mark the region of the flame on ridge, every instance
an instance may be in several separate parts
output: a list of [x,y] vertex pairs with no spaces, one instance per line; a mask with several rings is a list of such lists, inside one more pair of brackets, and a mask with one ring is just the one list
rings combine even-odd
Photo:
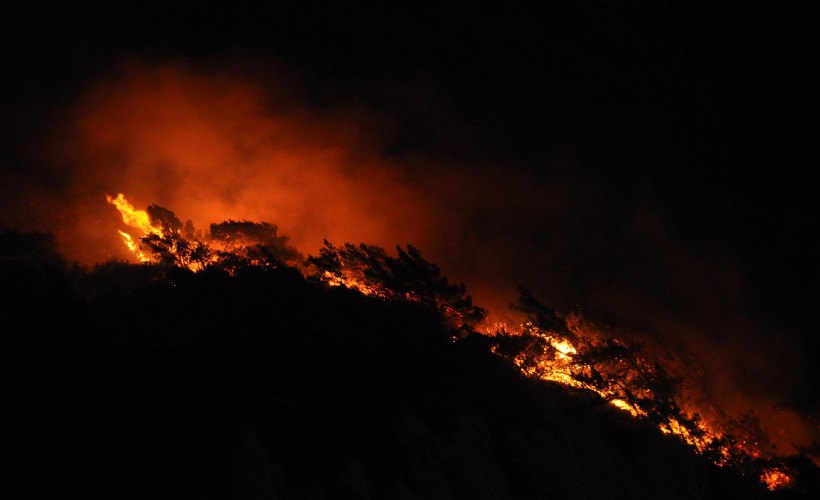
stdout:
[[[116,207],[121,216],[123,222],[128,226],[141,232],[140,238],[152,234],[160,237],[164,236],[161,228],[153,225],[147,212],[143,210],[138,210],[125,198],[124,194],[119,193],[115,199],[106,194],[106,201],[110,204]],[[142,251],[131,235],[124,231],[118,230],[126,246],[139,261],[143,263],[152,262],[152,259]]]
[[[536,351],[525,349],[511,357],[503,355],[495,345],[491,352],[510,359],[526,376],[596,393],[611,405],[638,418],[646,418],[651,416],[635,399],[649,400],[657,397],[651,390],[640,386],[641,375],[655,370],[648,361],[640,357],[630,358],[631,365],[623,359],[614,359],[604,376],[619,378],[605,383],[592,383],[597,373],[583,361],[584,354],[602,344],[605,336],[583,320],[580,315],[570,314],[564,318],[574,343],[567,336],[541,329],[529,321],[511,330],[503,321],[477,328],[484,335],[510,334],[515,335],[526,333],[541,341]],[[700,418],[688,419],[697,414],[697,408],[689,401],[675,401],[682,411],[665,415],[662,421],[656,422],[660,432],[677,436],[700,453],[705,453],[719,443],[716,465],[724,466],[741,457],[754,459],[771,458],[771,454],[760,448],[756,442],[738,441],[726,444],[720,422],[708,422]],[[411,292],[397,293],[391,289],[358,277],[356,273],[347,270],[336,275],[325,270],[320,276],[320,280],[332,287],[342,286],[368,296],[373,296],[388,300],[398,299],[419,302],[421,298]],[[139,239],[154,237],[163,238],[181,236],[178,230],[172,235],[160,225],[154,223],[147,211],[137,209],[120,193],[115,197],[106,194],[106,201],[116,208],[127,226],[140,232]],[[762,469],[760,480],[771,491],[793,485],[793,477],[787,468],[780,466],[771,466]],[[129,233],[118,230],[123,242],[140,263],[157,262],[145,252]],[[214,249],[204,244],[210,263],[220,262],[219,252],[230,252],[237,249],[216,241]],[[205,262],[188,262],[183,258],[174,263],[195,272],[204,269]],[[439,309],[447,317],[459,314],[453,307],[444,306]],[[609,338],[614,345],[625,346],[620,340]],[[177,253],[177,242],[170,247],[170,252]],[[252,265],[267,265],[255,260],[251,260]]]
[[[651,418],[663,434],[674,435],[701,454],[708,453],[715,464],[722,467],[751,460],[771,460],[777,457],[752,438],[732,436],[726,429],[727,424],[718,420],[701,418],[696,403],[676,393],[674,403],[681,411],[662,413],[660,421],[657,414],[650,414],[634,400],[658,399],[651,389],[640,386],[642,372],[653,373],[655,369],[647,360],[637,357],[631,361],[633,366],[623,359],[607,361],[612,372],[605,367],[597,372],[584,357],[588,352],[593,351],[605,340],[604,334],[585,322],[578,314],[570,314],[565,319],[570,333],[577,341],[571,341],[566,335],[541,329],[529,322],[512,329],[502,322],[485,326],[480,330],[487,335],[505,335],[514,337],[526,334],[540,341],[512,356],[501,352],[498,346],[491,348],[494,353],[511,360],[525,376],[558,383],[565,386],[595,392],[611,405],[638,418]],[[781,464],[762,467],[759,479],[771,491],[791,486],[794,480],[793,472]],[[595,378],[601,375],[618,379],[610,381]],[[616,344],[621,342],[617,339],[609,339]]]
[[115,206],[121,215],[123,222],[128,226],[143,232],[143,236],[151,234],[154,234],[160,237],[164,236],[162,229],[152,224],[150,217],[146,211],[136,209],[130,202],[126,200],[124,194],[120,193],[114,199],[110,195],[106,195],[107,202]]
[[[341,276],[337,276],[327,271],[322,274],[322,280],[328,285],[332,287],[337,287],[342,286],[349,289],[355,290],[364,295],[369,296],[377,296],[383,298],[388,298],[389,294],[387,290],[381,288],[357,279],[349,273]],[[405,299],[412,301],[417,301],[417,298],[407,293]]]

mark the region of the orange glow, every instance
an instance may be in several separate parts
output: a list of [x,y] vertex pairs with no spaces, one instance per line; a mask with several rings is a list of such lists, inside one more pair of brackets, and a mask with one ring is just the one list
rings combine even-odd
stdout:
[[564,340],[556,340],[551,340],[551,345],[555,348],[558,353],[559,357],[565,358],[573,354],[577,354],[577,350],[568,341]]
[[772,491],[791,486],[793,481],[792,477],[783,470],[779,468],[764,469],[764,471],[760,478],[762,483],[766,484],[767,488]]
[[[450,221],[432,216],[436,211],[427,193],[410,186],[401,166],[390,163],[364,132],[372,126],[366,114],[356,112],[334,113],[305,109],[286,98],[286,91],[227,75],[200,75],[186,67],[168,66],[146,68],[135,65],[91,88],[78,105],[66,132],[72,137],[70,149],[55,152],[61,160],[73,164],[69,224],[55,228],[63,252],[85,264],[102,262],[123,251],[100,238],[96,245],[79,245],[76,235],[116,229],[109,220],[95,221],[96,209],[90,210],[102,190],[114,195],[127,185],[129,199],[147,200],[189,215],[197,227],[228,219],[276,222],[302,252],[316,252],[325,238],[332,241],[365,241],[391,248],[408,240],[434,249],[429,234],[442,234],[433,227]],[[139,213],[114,196],[109,203],[118,204],[125,224],[144,233],[161,234]]]
[[578,354],[578,349],[566,339],[562,339],[547,332],[542,331],[530,323],[521,326],[521,330],[543,338],[549,346],[539,353],[522,353],[511,360],[528,376],[558,383],[579,389],[589,390],[598,394],[615,407],[628,412],[634,416],[642,416],[646,414],[634,405],[630,404],[615,391],[604,391],[591,384],[584,382],[580,377],[573,357]]
[[[678,388],[671,401],[680,411],[652,415],[640,402],[658,399],[650,384],[644,381],[654,378],[656,368],[639,354],[623,359],[593,357],[591,362],[587,356],[604,346],[627,345],[597,329],[578,315],[563,317],[570,331],[562,334],[543,330],[528,322],[513,331],[513,335],[526,335],[536,341],[510,359],[527,376],[557,383],[573,388],[593,391],[613,406],[629,413],[636,418],[661,417],[658,427],[663,433],[676,436],[699,452],[716,451],[712,456],[717,466],[725,466],[751,459],[772,459],[776,456],[755,438],[743,434],[743,430],[732,429],[737,435],[730,435],[727,431],[734,423],[732,419],[724,420],[704,417],[693,402],[684,393],[685,387]],[[787,471],[781,468],[768,468],[761,476],[761,480],[771,489],[789,486],[793,480]],[[496,323],[497,333],[507,335],[511,332],[506,323]],[[576,340],[572,342],[567,335],[573,336]],[[498,354],[498,348],[494,347],[492,351]]]
[[[321,279],[331,287],[342,286],[359,292],[368,296],[377,296],[383,298],[387,298],[391,296],[388,290],[369,284],[362,280],[355,278],[350,272],[342,276],[336,276],[328,272],[324,272]],[[406,297],[409,301],[413,299],[410,297]]]
[[[142,210],[137,209],[125,198],[124,194],[119,193],[115,199],[106,194],[106,201],[117,208],[121,216],[122,220],[127,226],[140,232],[139,238],[152,234],[163,237],[162,229],[153,225],[147,212]],[[131,235],[122,230],[118,230],[126,246],[139,262],[150,262],[153,260],[146,255],[135,241]]]
[[[532,344],[509,358],[526,376],[596,393],[614,407],[627,412],[637,418],[655,418],[662,433],[675,435],[702,454],[718,445],[718,454],[712,458],[721,466],[734,463],[741,459],[766,459],[774,457],[754,435],[729,436],[726,431],[728,422],[700,418],[698,408],[683,394],[681,386],[672,394],[667,394],[673,387],[658,360],[649,360],[644,352],[586,321],[579,313],[560,317],[565,326],[556,331],[545,330],[528,321],[512,332],[506,322],[495,322],[493,327],[499,335],[515,334],[532,340]],[[197,272],[212,264],[219,264],[226,258],[239,258],[245,245],[252,244],[247,233],[223,230],[221,238],[197,240],[191,227],[184,237],[178,229],[169,234],[147,211],[137,210],[121,193],[115,198],[105,197],[119,212],[123,222],[133,229],[141,232],[139,238],[155,252],[164,252],[162,260]],[[339,259],[332,272],[324,271],[317,277],[330,287],[342,286],[368,296],[378,297],[384,300],[422,301],[421,297],[410,291],[398,292],[368,275],[367,265],[356,259],[356,254],[333,254]],[[774,467],[765,470],[760,479],[771,489],[788,486],[793,479],[784,469]],[[127,232],[118,230],[126,246],[141,263],[153,261]],[[446,304],[437,304],[440,312],[455,324],[461,325],[458,310]],[[245,261],[252,266],[270,266],[269,261],[251,258]],[[192,245],[199,245],[201,258],[193,259],[189,250]],[[275,227],[232,222],[247,227],[263,227],[275,236]],[[665,363],[671,366],[675,362],[667,356]],[[167,211],[165,217],[174,219],[173,213]],[[299,266],[303,273],[315,272]],[[162,213],[161,207],[152,207]]]
[[[102,193],[117,193],[126,185],[130,200],[146,200],[179,210],[199,228],[227,219],[276,221],[299,250],[314,255],[323,240],[366,242],[389,248],[409,242],[422,248],[458,281],[465,281],[477,303],[490,308],[499,324],[483,327],[484,334],[515,330],[521,319],[504,313],[517,283],[530,284],[546,276],[565,310],[599,294],[608,308],[648,323],[645,331],[666,333],[676,320],[618,290],[613,294],[596,282],[580,281],[563,265],[564,257],[586,247],[585,228],[577,229],[575,189],[591,190],[594,185],[571,186],[499,166],[425,156],[388,154],[390,144],[379,134],[390,128],[390,120],[358,108],[313,106],[279,81],[260,82],[211,68],[203,72],[189,65],[129,63],[90,87],[62,127],[50,154],[68,183],[57,202],[40,192],[32,204],[41,219],[60,215],[50,228],[67,258],[88,265],[114,258],[128,258],[140,263],[156,261],[154,254],[140,246],[144,236],[171,237],[120,194],[106,200],[119,211],[100,209]],[[810,444],[815,427],[806,432],[797,413],[766,411],[772,396],[741,389],[723,360],[740,357],[730,346],[718,346],[710,340],[723,337],[719,320],[711,330],[668,334],[689,350],[698,339],[698,360],[712,365],[707,388],[698,396],[709,403],[678,402],[686,415],[700,414],[705,436],[721,438],[731,433],[721,413],[737,414],[749,408],[758,409],[766,426],[786,432],[771,435],[780,452],[795,452],[790,443]],[[532,367],[516,361],[529,375],[589,390],[576,363],[597,340],[593,329],[583,324],[572,330],[582,342],[552,336]],[[716,270],[688,256],[670,240],[658,236],[659,254],[668,256],[687,298],[710,304],[698,282],[735,284],[741,280],[714,280]],[[324,277],[329,286],[343,286],[371,296],[389,297],[391,293],[351,274]],[[638,408],[613,385],[598,393],[616,407],[640,416]],[[687,435],[678,421],[660,425],[661,429],[705,450],[707,437]],[[508,227],[532,227],[550,246],[534,248],[527,238],[523,243]],[[229,249],[202,239],[213,252]],[[196,271],[203,263],[175,262]],[[613,363],[610,373],[630,371]],[[771,364],[770,356],[762,356],[761,365]],[[394,298],[417,300],[411,295]]]
[[144,254],[139,248],[137,244],[134,242],[132,236],[122,230],[118,230],[118,233],[121,235],[126,246],[138,259],[141,262],[149,262],[152,260]]
[[[167,236],[160,226],[154,223],[149,215],[146,211],[136,209],[125,197],[123,193],[119,193],[115,199],[106,194],[106,199],[108,203],[116,207],[120,214],[123,222],[131,228],[140,232],[138,238],[141,239],[152,235],[161,238]],[[133,237],[124,231],[118,230],[118,232],[122,238],[124,243],[129,250],[136,258],[139,262],[144,263],[154,262],[155,259],[146,254],[138,243],[134,241]],[[190,262],[178,261],[177,263],[195,272],[200,271],[204,268],[203,264],[199,262]],[[171,251],[176,253],[176,246],[172,246]]]

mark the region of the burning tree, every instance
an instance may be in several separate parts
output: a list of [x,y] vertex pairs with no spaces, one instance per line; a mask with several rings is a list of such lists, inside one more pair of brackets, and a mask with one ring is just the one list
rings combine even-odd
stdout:
[[[722,414],[705,421],[697,412],[678,368],[686,365],[671,353],[632,335],[617,335],[586,320],[580,313],[562,314],[540,302],[530,290],[519,288],[519,300],[511,306],[529,318],[514,334],[502,326],[491,332],[492,351],[510,360],[527,376],[595,393],[613,405],[653,424],[664,433],[676,436],[719,465],[733,465],[755,474],[771,489],[790,484],[794,475],[793,468],[774,453],[766,433],[752,412],[737,420]],[[172,211],[154,204],[145,211],[137,210],[121,195],[106,198],[119,210],[125,224],[141,233],[136,243],[129,232],[119,231],[126,245],[140,261],[199,271],[208,268],[222,269],[232,276],[242,268],[296,267],[305,277],[328,286],[341,286],[387,301],[404,301],[420,304],[438,312],[451,332],[472,333],[486,317],[486,310],[473,304],[463,283],[450,283],[439,267],[423,258],[421,252],[411,245],[396,247],[396,256],[389,255],[384,248],[374,245],[345,243],[338,248],[326,240],[318,255],[306,259],[279,234],[276,224],[230,220],[210,225],[208,234],[197,231],[191,221],[181,222]]]
[[440,268],[424,259],[418,249],[408,244],[406,250],[397,245],[397,257],[389,256],[383,248],[362,243],[358,245],[347,243],[338,248],[325,240],[318,257],[309,257],[308,261],[314,268],[315,277],[332,286],[345,286],[359,291],[367,295],[375,295],[387,299],[402,299],[420,303],[437,309],[456,330],[471,330],[486,317],[486,310],[474,305],[463,283],[453,284],[441,272]]
[[176,216],[174,212],[163,207],[153,204],[146,210],[151,226],[159,230],[150,233],[140,238],[141,242],[155,257],[160,263],[195,270],[202,270],[211,259],[213,253],[208,246],[194,237],[195,233],[192,222],[188,220],[184,225]]
[[[183,224],[172,211],[154,204],[145,211],[135,209],[120,193],[116,198],[107,197],[108,202],[116,206],[127,225],[142,232],[138,245],[127,232],[119,231],[128,247],[142,262],[154,262],[199,271],[209,267],[217,267],[232,273],[243,266],[266,267],[292,266],[302,267],[306,260],[296,249],[288,245],[288,238],[278,234],[278,226],[265,222],[236,221],[230,219],[220,223],[211,224],[209,234],[202,235],[189,219]],[[486,311],[474,305],[463,283],[453,284],[442,274],[440,268],[424,259],[418,249],[410,245],[405,249],[397,247],[397,257],[388,256],[383,248],[371,245],[346,243],[339,249],[326,241],[318,256],[308,258],[306,272],[315,279],[331,286],[344,286],[389,300],[406,300],[426,305],[440,312],[454,330],[470,331],[486,317]]]
[[266,222],[258,223],[247,221],[228,220],[210,225],[210,234],[204,235],[196,230],[191,220],[182,223],[172,210],[153,204],[145,211],[137,210],[120,193],[116,198],[106,197],[109,202],[117,207],[127,225],[142,232],[138,244],[134,242],[130,234],[120,231],[128,248],[143,262],[153,262],[200,271],[207,267],[216,266],[231,272],[242,266],[275,267],[288,264],[299,264],[304,259],[296,249],[288,245],[288,238],[278,234],[277,226]]
[[[768,436],[754,412],[747,412],[738,420],[722,414],[706,422],[691,408],[696,408],[687,395],[683,377],[674,375],[668,367],[684,364],[667,352],[662,353],[658,346],[649,346],[639,341],[616,337],[612,332],[589,323],[578,313],[563,315],[541,303],[528,289],[520,288],[519,302],[510,306],[528,315],[528,321],[521,326],[520,332],[512,334],[503,327],[495,331],[493,352],[511,360],[528,376],[596,393],[609,403],[655,425],[664,433],[676,436],[718,465],[730,465],[757,476],[772,490],[790,484],[794,473],[781,458],[775,455]],[[661,363],[661,359],[671,359],[669,363]]]
[[302,263],[303,257],[295,248],[288,245],[288,238],[278,234],[278,226],[266,222],[258,223],[247,221],[235,221],[230,219],[218,224],[214,223],[210,225],[210,233],[211,243],[216,249],[216,261],[224,268],[234,269],[243,266],[279,267],[285,265],[298,265]]

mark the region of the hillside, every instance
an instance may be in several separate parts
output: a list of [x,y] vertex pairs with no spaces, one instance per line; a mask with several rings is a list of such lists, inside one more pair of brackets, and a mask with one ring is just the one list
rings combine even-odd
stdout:
[[2,277],[4,301],[1,329],[11,424],[5,427],[12,449],[10,460],[19,498],[290,498],[462,498],[466,499],[583,498],[812,498],[819,491],[816,470],[807,464],[795,487],[772,492],[740,470],[715,466],[676,439],[610,405],[593,394],[525,378],[515,366],[491,352],[491,339],[477,334],[455,341],[441,313],[422,303],[380,300],[341,286],[333,287],[306,278],[292,267],[240,267],[231,273],[211,267],[197,273],[171,266],[107,263],[90,270],[67,266],[51,249],[47,235],[3,234]]

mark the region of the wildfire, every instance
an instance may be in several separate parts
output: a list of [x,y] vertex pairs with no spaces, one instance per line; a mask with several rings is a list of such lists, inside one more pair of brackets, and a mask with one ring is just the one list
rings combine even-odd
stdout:
[[259,224],[246,221],[229,220],[219,224],[212,224],[210,234],[204,235],[196,230],[190,220],[183,224],[171,211],[156,205],[150,206],[147,211],[136,209],[121,192],[116,198],[106,195],[106,200],[118,210],[124,223],[131,229],[139,232],[136,242],[132,235],[122,230],[118,231],[126,246],[140,263],[161,263],[186,268],[194,272],[201,271],[210,265],[219,264],[229,273],[233,273],[239,263],[260,267],[276,266],[284,262],[299,260],[298,252],[285,244],[287,238],[278,236],[276,226],[264,223]]
[[140,262],[149,262],[152,260],[148,257],[139,249],[138,245],[134,242],[132,236],[122,230],[118,230],[118,232],[122,237],[125,244],[130,251],[138,258]]
[[[163,232],[161,228],[152,224],[149,214],[145,211],[136,209],[125,197],[123,193],[119,193],[115,199],[106,194],[106,201],[118,209],[123,222],[129,227],[141,232],[140,238],[150,235],[163,236]],[[119,229],[118,231],[126,246],[139,261],[143,263],[152,262],[151,258],[145,254],[130,234]]]
[[[540,352],[524,351],[515,356],[512,360],[525,375],[562,384],[575,388],[593,391],[617,408],[627,411],[634,416],[644,416],[645,412],[636,406],[629,403],[614,391],[606,391],[590,383],[585,382],[577,376],[575,358],[579,350],[569,341],[539,330],[533,324],[528,322],[522,325],[522,330],[533,333],[541,337],[544,342],[540,348]],[[498,348],[494,347],[493,352],[498,353]]]
[[[636,349],[630,347],[629,343],[607,335],[582,319],[578,314],[562,318],[566,331],[549,331],[527,321],[511,333],[506,324],[497,323],[484,332],[502,339],[492,349],[494,353],[510,359],[526,376],[596,393],[613,406],[629,413],[634,417],[651,419],[664,434],[675,435],[700,453],[708,453],[716,465],[723,466],[758,460],[771,461],[776,457],[764,447],[764,443],[752,438],[737,437],[726,431],[733,424],[740,425],[731,419],[727,422],[702,418],[693,402],[684,396],[684,389],[671,383],[672,377],[664,374],[659,364],[650,362]],[[793,482],[793,474],[783,467],[773,466],[764,469],[759,479],[771,490],[790,486]],[[503,341],[518,342],[517,347],[505,351]]]
[[[377,296],[383,298],[388,298],[388,292],[380,287],[374,286],[352,276],[348,272],[346,275],[338,276],[326,271],[322,273],[322,280],[328,285],[332,287],[337,287],[341,286],[350,289],[355,290],[367,296]],[[413,301],[415,297],[407,296],[406,299]]]
[[761,474],[760,479],[766,485],[768,489],[772,491],[786,487],[791,486],[793,481],[792,477],[786,472],[780,468],[774,467],[776,468],[765,469],[763,473]]
[[[476,331],[478,323],[486,317],[486,311],[473,305],[463,286],[450,284],[435,265],[426,262],[415,248],[398,249],[399,257],[390,257],[379,247],[346,244],[338,249],[326,241],[319,256],[304,260],[298,252],[285,244],[287,238],[276,235],[276,226],[240,221],[229,221],[211,225],[210,236],[195,231],[190,220],[183,225],[172,212],[154,205],[146,211],[136,209],[121,192],[114,198],[106,196],[107,202],[117,208],[124,224],[140,233],[137,242],[127,231],[118,231],[129,251],[142,263],[161,262],[198,272],[211,265],[218,265],[232,275],[239,264],[257,267],[276,266],[289,261],[306,276],[332,287],[344,287],[368,296],[426,304],[435,307],[455,331]],[[580,314],[560,315],[543,307],[529,294],[530,307],[535,307],[538,325],[529,320],[510,332],[506,323],[496,323],[479,329],[499,340],[491,351],[512,361],[526,376],[596,393],[611,405],[636,417],[652,420],[663,433],[677,436],[700,453],[709,453],[715,463],[720,466],[751,460],[769,460],[775,456],[754,438],[738,439],[729,432],[725,421],[704,419],[692,401],[684,396],[684,390],[659,362],[660,356],[648,356],[640,345],[617,338],[586,321]],[[790,486],[794,478],[785,467],[771,466],[762,470],[760,480],[771,490]]]
[[[106,195],[107,202],[115,206],[121,215],[123,222],[130,227],[141,231],[143,236],[153,234],[162,237],[163,233],[162,229],[152,224],[150,217],[146,211],[135,209],[133,205],[125,199],[124,194],[120,193],[114,199],[110,195]],[[132,245],[128,245],[130,249]]]

